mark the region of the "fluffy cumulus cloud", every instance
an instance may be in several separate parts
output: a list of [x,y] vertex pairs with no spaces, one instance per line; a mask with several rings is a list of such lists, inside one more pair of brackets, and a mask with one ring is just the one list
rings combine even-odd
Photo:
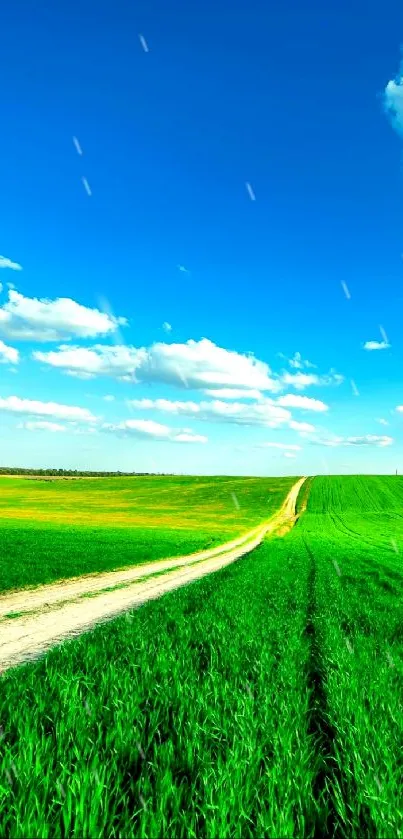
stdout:
[[25,297],[14,289],[9,289],[7,302],[0,306],[0,334],[12,339],[25,341],[50,342],[68,340],[72,337],[89,338],[113,333],[119,326],[127,323],[125,318],[118,318],[102,312],[82,305],[69,298],[59,298],[52,300]]
[[127,404],[138,410],[156,410],[172,415],[191,417],[206,421],[221,421],[238,425],[276,427],[289,422],[291,415],[289,411],[275,404],[273,400],[267,399],[257,403],[250,404],[238,402],[230,403],[218,400],[196,402],[190,401],[174,401],[163,399],[146,399],[132,400]]
[[0,269],[10,269],[16,271],[20,271],[22,270],[22,266],[18,263],[15,262],[4,256],[0,256]]
[[390,348],[390,344],[386,341],[382,340],[384,341],[368,341],[364,343],[364,349],[369,351],[382,350]]
[[6,344],[0,340],[0,363],[5,363],[18,364],[19,360],[19,354],[18,350]]
[[92,378],[98,376],[107,376],[118,379],[133,380],[136,371],[146,360],[148,350],[120,345],[97,345],[87,348],[62,344],[56,351],[43,352],[38,350],[33,352],[34,359],[55,368],[59,369],[68,374],[83,378]]
[[392,438],[388,436],[368,435],[363,436],[351,437],[335,437],[327,439],[322,439],[312,440],[312,443],[331,447],[348,446],[368,446],[385,447],[390,445],[394,442]]
[[384,104],[385,110],[391,121],[393,126],[398,133],[403,137],[403,64],[395,79],[389,81],[386,86],[384,93]]
[[116,424],[104,423],[101,427],[104,431],[127,436],[132,436],[168,442],[189,443],[206,443],[209,439],[203,435],[194,434],[189,428],[176,429],[160,423],[150,420],[144,420],[130,419]]
[[199,341],[190,340],[182,344],[175,343],[169,344],[158,342],[148,348],[119,345],[112,346],[96,345],[89,348],[74,347],[63,345],[53,352],[34,352],[35,359],[67,372],[82,373],[91,376],[102,375],[142,382],[152,382],[205,390],[232,389],[247,391],[278,391],[282,389],[281,385],[271,374],[270,367],[250,354],[246,355],[219,347],[210,340],[204,338]]
[[16,396],[12,396],[4,398],[0,398],[0,412],[5,412],[13,414],[22,414],[43,417],[51,417],[57,419],[78,421],[86,423],[93,423],[98,420],[88,409],[51,402],[44,402],[20,398]]

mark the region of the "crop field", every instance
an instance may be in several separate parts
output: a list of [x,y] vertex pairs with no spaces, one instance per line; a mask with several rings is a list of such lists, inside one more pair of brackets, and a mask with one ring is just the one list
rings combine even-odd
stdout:
[[[211,575],[149,603],[52,650],[40,660],[5,672],[0,679],[0,835],[12,837],[209,837],[403,837],[403,707],[402,686],[403,664],[403,480],[398,477],[334,477],[307,479],[299,494],[296,525],[284,537],[269,537],[252,553]],[[277,496],[278,507],[295,478]]]
[[0,477],[0,591],[45,583],[82,574],[109,570],[177,555],[183,555],[213,547],[251,529],[269,517],[278,508],[296,478],[214,478],[152,476],[148,477],[60,479],[41,478]]

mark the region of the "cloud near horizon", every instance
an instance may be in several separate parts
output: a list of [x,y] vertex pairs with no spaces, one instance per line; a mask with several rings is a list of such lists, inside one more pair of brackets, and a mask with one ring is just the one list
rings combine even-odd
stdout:
[[371,435],[369,434],[364,436],[350,437],[335,437],[327,439],[318,439],[312,438],[311,443],[315,445],[322,445],[330,447],[347,446],[363,446],[367,445],[371,446],[385,447],[391,445],[394,441],[392,437],[386,436]]
[[101,426],[101,430],[120,435],[129,435],[136,436],[140,438],[151,438],[156,441],[174,442],[181,443],[204,443],[208,442],[207,436],[194,434],[189,428],[176,429],[156,422],[151,420],[140,420],[130,419],[116,424],[105,423]]
[[13,414],[23,414],[44,417],[50,417],[67,420],[76,420],[87,423],[96,423],[99,419],[87,409],[75,406],[70,406],[63,404],[51,402],[44,402],[20,398],[16,396],[11,396],[6,398],[0,398],[0,412],[5,412]]
[[[211,422],[224,422],[239,425],[270,427],[275,428],[285,424],[295,431],[312,432],[316,429],[310,424],[293,420],[291,412],[276,401],[266,398],[252,404],[237,402],[228,403],[220,400],[202,401],[201,402],[143,398],[143,399],[128,400],[127,404],[137,410],[156,410],[172,415],[180,415]],[[311,400],[307,397],[294,397],[294,399],[303,399],[303,406],[305,410],[311,409],[315,411],[323,409],[317,407],[317,400]]]

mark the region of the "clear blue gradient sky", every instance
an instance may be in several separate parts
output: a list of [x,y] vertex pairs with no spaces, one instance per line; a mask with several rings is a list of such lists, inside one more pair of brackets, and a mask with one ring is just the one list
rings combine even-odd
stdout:
[[403,469],[403,386],[402,363],[403,244],[402,206],[403,82],[402,74],[403,7],[400,1],[248,0],[146,0],[13,1],[3,10],[0,67],[2,90],[0,241],[0,461],[1,465],[267,475],[360,472],[385,473]]

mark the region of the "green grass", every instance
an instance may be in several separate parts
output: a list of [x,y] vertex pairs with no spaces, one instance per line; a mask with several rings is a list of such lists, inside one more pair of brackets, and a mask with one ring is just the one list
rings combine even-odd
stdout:
[[225,569],[149,604],[54,650],[37,662],[6,673],[0,680],[0,718],[4,735],[0,743],[0,835],[28,837],[194,837],[403,837],[402,779],[403,576],[400,556],[390,544],[402,539],[400,505],[402,482],[395,478],[335,478],[314,478],[308,500],[303,489],[297,508],[308,507],[288,536],[266,540],[256,551]]
[[[251,529],[270,516],[278,509],[295,480],[291,478],[268,479],[242,478],[133,477],[126,478],[43,481],[19,478],[0,478],[0,591],[40,584],[83,574],[115,569],[159,559],[187,554],[213,547]],[[233,492],[238,502],[239,509],[234,505]]]
[[263,544],[254,555],[180,591],[171,594],[50,653],[44,660],[9,673],[1,682],[0,716],[5,732],[0,763],[4,779],[0,812],[0,834],[10,836],[199,836],[285,836],[302,835],[315,818],[311,790],[314,771],[307,728],[308,691],[302,675],[308,665],[309,647],[304,634],[307,589],[306,570],[289,562],[280,544],[272,562],[270,543]]

